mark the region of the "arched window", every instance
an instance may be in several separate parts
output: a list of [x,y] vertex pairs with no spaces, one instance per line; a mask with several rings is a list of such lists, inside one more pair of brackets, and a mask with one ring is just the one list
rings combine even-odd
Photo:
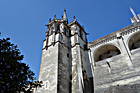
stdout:
[[133,35],[131,37],[128,44],[130,50],[131,50],[135,49],[140,48],[140,32],[136,33]]
[[117,55],[121,53],[120,51],[116,46],[112,45],[106,45],[99,47],[96,51],[95,49],[94,58],[95,62],[103,60]]

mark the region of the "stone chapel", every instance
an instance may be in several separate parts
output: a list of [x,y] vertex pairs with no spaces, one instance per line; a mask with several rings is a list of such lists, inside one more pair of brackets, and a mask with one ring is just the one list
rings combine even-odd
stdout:
[[87,34],[84,29],[76,19],[75,16],[72,22],[68,22],[66,11],[65,9],[63,16],[60,20],[55,15],[52,20],[50,19],[47,25],[46,38],[44,41],[42,52],[42,59],[40,69],[39,80],[43,82],[43,87],[38,89],[33,92],[36,93],[140,93],[140,15],[135,14],[134,10],[131,7],[130,9],[133,15],[131,19],[132,24],[108,35],[93,41],[94,42],[87,42]]

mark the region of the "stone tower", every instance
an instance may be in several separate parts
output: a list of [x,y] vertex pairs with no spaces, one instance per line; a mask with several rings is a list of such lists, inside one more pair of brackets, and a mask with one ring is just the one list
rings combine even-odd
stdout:
[[50,18],[48,25],[47,24],[48,30],[46,33],[46,38],[44,41],[44,43],[42,51],[42,63],[41,63],[39,79],[41,81],[43,81],[43,87],[36,90],[35,93],[93,93],[93,76],[91,67],[91,60],[89,60],[90,54],[89,50],[87,46],[89,46],[86,44],[88,44],[86,36],[87,34],[84,30],[84,29],[77,21],[75,16],[74,19],[72,22],[68,23],[67,14],[66,15],[66,10],[64,10],[64,14],[62,18],[63,19],[57,19],[55,15],[52,21]]
[[85,32],[83,27],[77,22],[75,17],[74,16],[74,21],[69,24],[71,33],[71,47],[72,63],[72,93],[93,93],[93,76],[92,72],[91,65],[89,58],[89,50],[87,44],[88,44],[86,35],[88,34]]

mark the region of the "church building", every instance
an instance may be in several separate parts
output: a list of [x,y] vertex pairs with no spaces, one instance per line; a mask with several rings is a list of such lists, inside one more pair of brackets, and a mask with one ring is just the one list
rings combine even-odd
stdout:
[[118,31],[112,33],[108,35],[93,41],[94,42],[87,42],[87,33],[84,29],[76,19],[75,16],[72,22],[68,22],[67,14],[65,9],[63,16],[60,20],[55,15],[52,20],[50,19],[47,25],[46,39],[44,41],[42,52],[42,59],[40,69],[39,80],[43,82],[43,87],[37,89],[33,93],[140,93],[140,15],[135,14],[134,10],[131,7],[130,9],[133,15],[131,19],[132,24]]

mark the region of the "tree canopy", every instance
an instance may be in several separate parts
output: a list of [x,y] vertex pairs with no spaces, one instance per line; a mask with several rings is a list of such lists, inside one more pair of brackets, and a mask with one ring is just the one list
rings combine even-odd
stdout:
[[17,45],[12,44],[9,40],[11,39],[9,38],[3,38],[1,39],[0,40],[0,93],[17,93],[21,92],[21,91],[25,93],[29,93],[31,92],[33,88],[41,87],[41,83],[43,83],[39,81],[35,81],[35,77],[34,76],[35,74],[31,71],[29,66],[26,64],[20,61],[22,61],[24,57],[23,54],[22,56],[20,51],[17,47]]

